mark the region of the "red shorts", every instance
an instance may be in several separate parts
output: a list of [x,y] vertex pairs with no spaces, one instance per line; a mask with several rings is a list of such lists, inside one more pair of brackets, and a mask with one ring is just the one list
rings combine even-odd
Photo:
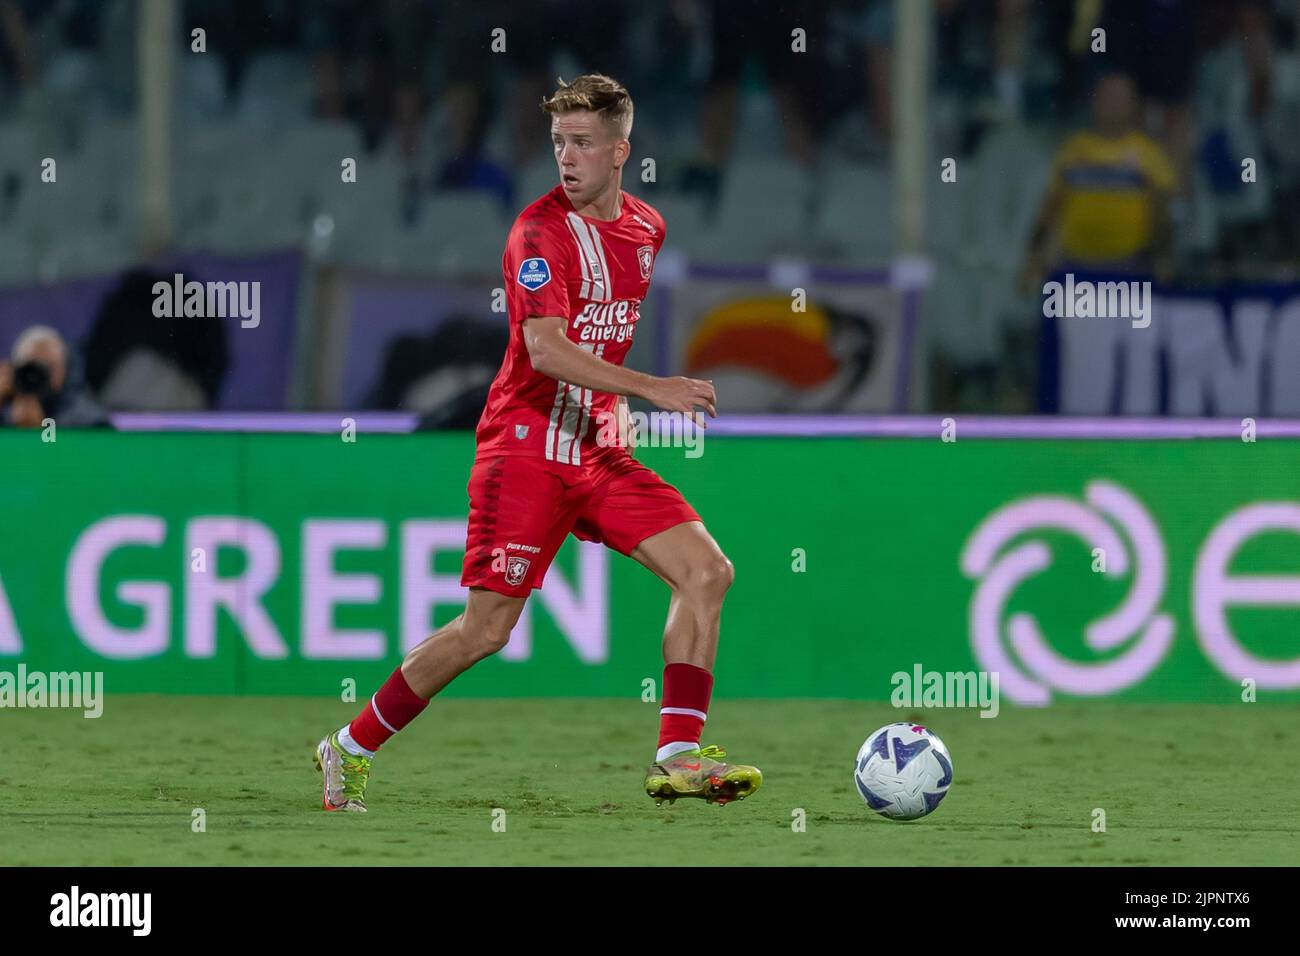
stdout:
[[570,531],[580,539],[603,543],[626,556],[647,538],[684,522],[697,521],[701,518],[676,489],[621,448],[610,447],[590,456],[579,467],[527,456],[491,456],[475,460],[468,484],[470,507],[467,542],[461,584],[467,587],[482,587],[505,595],[526,597],[533,588],[540,588],[547,569]]

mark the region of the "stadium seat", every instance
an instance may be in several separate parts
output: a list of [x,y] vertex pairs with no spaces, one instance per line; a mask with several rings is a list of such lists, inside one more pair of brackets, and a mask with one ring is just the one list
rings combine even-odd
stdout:
[[1273,153],[1276,165],[1276,180],[1279,186],[1290,187],[1300,182],[1300,151],[1294,148],[1293,138],[1296,130],[1300,130],[1300,53],[1278,51],[1274,64],[1273,107],[1266,123],[1267,135],[1274,145]]
[[107,109],[103,94],[104,82],[98,57],[92,52],[74,49],[64,49],[55,53],[38,76],[32,90],[38,103],[45,109],[55,111],[53,115],[76,116],[84,118],[103,116]]
[[119,231],[97,230],[81,230],[59,235],[57,242],[50,242],[35,255],[38,280],[44,283],[54,283],[81,277],[113,274],[129,267],[136,259],[136,248],[131,236]]
[[0,226],[0,287],[28,284],[35,280],[36,274],[33,245],[26,236]]
[[[360,193],[363,182],[377,176],[371,157],[364,153],[358,130],[352,124],[321,121],[309,121],[289,128],[268,143],[269,152],[267,178],[273,187],[266,204],[267,214],[276,224],[273,232],[279,236],[303,241],[310,233],[316,217],[328,203]],[[346,158],[357,162],[357,182],[344,183],[342,179],[342,163]]]
[[891,257],[894,246],[893,201],[890,176],[887,170],[863,164],[838,163],[829,165],[821,178],[823,194],[814,228],[816,235],[838,259],[853,263],[875,266],[886,264]]
[[[525,206],[552,189],[558,184],[558,171],[554,157],[543,157],[533,162],[529,163],[516,179],[515,205],[519,211]],[[628,186],[625,175],[625,187],[635,192],[635,187]]]
[[233,161],[237,167],[241,158],[256,153],[260,139],[256,131],[236,121],[178,126],[173,174],[177,242],[182,248],[197,249],[210,247],[213,241],[212,232],[225,204],[230,202],[224,191]]
[[132,122],[108,120],[92,124],[84,132],[82,149],[76,161],[84,171],[84,178],[70,185],[85,196],[88,204],[83,208],[91,210],[96,224],[107,230],[134,230],[139,220],[140,197],[138,164],[140,153],[138,126]]
[[27,120],[18,119],[0,124],[0,143],[4,144],[0,151],[0,172],[27,170],[27,164],[34,160],[39,161],[39,134],[37,125]]
[[312,82],[309,62],[305,57],[286,53],[270,53],[253,57],[241,81],[236,116],[243,121],[260,128],[275,129],[305,121],[311,113]]
[[306,227],[293,202],[296,195],[278,168],[273,150],[264,146],[240,156],[231,156],[216,175],[216,217],[211,226],[210,247],[216,250],[257,252],[294,245],[303,240]]
[[174,102],[179,121],[183,118],[206,122],[218,120],[228,112],[230,106],[226,87],[225,66],[218,54],[190,55],[187,49],[176,56],[175,67],[179,81],[178,85],[179,93]]
[[426,205],[416,232],[428,240],[428,247],[419,254],[411,266],[450,271],[462,271],[473,274],[494,276],[500,273],[500,263],[510,223],[496,198],[479,191],[460,191],[437,194]]
[[339,182],[321,193],[320,212],[330,218],[333,228],[324,252],[325,258],[355,266],[389,270],[397,268],[399,262],[393,238],[400,222],[400,203],[403,169],[396,159],[382,151],[359,162],[357,182],[346,184]]
[[679,249],[693,256],[707,256],[708,248],[703,245],[708,232],[700,203],[695,199],[669,193],[661,197],[643,192],[644,197],[658,210],[665,221],[667,229],[666,245],[671,248]]
[[[1052,163],[1052,149],[1044,139],[1021,127],[1005,127],[988,136],[976,156],[970,174],[974,187],[967,193],[971,203],[971,241],[976,260],[1005,259],[1007,249],[1020,250],[1025,248],[1042,200],[1049,183]],[[959,183],[963,168],[959,163]]]
[[[260,133],[256,127],[237,121],[206,129],[184,152],[177,178],[183,244],[189,248],[264,250],[305,244],[318,215],[329,206],[346,206],[350,198],[373,192],[384,176],[376,173],[361,154],[356,130],[346,124],[302,123],[277,135]],[[358,183],[344,184],[341,178],[341,160],[346,156],[359,160]],[[334,216],[347,218],[346,209]]]
[[717,216],[717,233],[722,245],[715,250],[717,257],[735,259],[767,255],[781,250],[782,246],[792,240],[792,231],[808,232],[808,198],[814,185],[805,171],[788,160],[739,160],[726,169]]
[[[16,121],[0,125],[0,201],[0,235],[12,239],[25,238],[30,224],[37,216],[35,201],[40,182],[40,163],[43,152],[38,131],[30,122]],[[5,269],[4,275],[21,274],[22,268]]]
[[311,171],[310,177],[314,180],[318,169],[333,181],[341,181],[341,163],[344,158],[363,159],[363,145],[360,132],[354,124],[340,121],[308,120],[286,128],[276,142],[278,157],[281,164],[304,172]]

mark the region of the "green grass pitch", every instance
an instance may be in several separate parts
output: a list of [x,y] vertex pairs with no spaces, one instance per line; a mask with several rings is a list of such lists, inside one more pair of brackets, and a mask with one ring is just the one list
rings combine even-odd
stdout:
[[[1040,709],[1005,709],[993,720],[958,710],[905,711],[880,703],[798,700],[714,701],[704,742],[725,745],[733,758],[764,769],[765,787],[750,800],[720,807],[693,800],[657,807],[640,789],[655,740],[657,706],[636,701],[581,699],[480,700],[440,698],[377,757],[365,814],[323,813],[310,751],[321,735],[354,715],[356,705],[300,698],[109,697],[99,720],[56,709],[4,711],[5,755],[0,765],[0,865],[460,865],[797,865],[1006,864],[1291,865],[1300,844],[1300,820],[1295,813],[1296,708],[1247,704],[1228,707],[1077,704]],[[947,800],[929,817],[913,823],[887,822],[866,810],[851,782],[852,758],[868,733],[887,722],[918,719],[942,737],[953,755],[955,781]],[[1094,807],[1105,810],[1106,833],[1092,831]],[[493,831],[493,807],[505,809],[505,832]],[[206,832],[193,832],[194,809],[204,810]],[[791,828],[800,808],[807,820],[805,833]]]

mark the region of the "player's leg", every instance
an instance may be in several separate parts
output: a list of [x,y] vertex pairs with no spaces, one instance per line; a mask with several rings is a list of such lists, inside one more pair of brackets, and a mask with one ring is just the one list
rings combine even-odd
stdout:
[[711,802],[723,803],[752,795],[762,783],[762,773],[754,766],[724,763],[725,751],[715,747],[700,748],[699,742],[709,709],[723,600],[734,579],[734,568],[700,521],[691,521],[655,534],[638,544],[630,555],[662,579],[672,593],[663,641],[665,663],[658,749],[645,781],[646,792],[660,802],[683,796],[702,797]]
[[526,598],[503,594],[479,587],[471,589],[464,612],[445,625],[408,653],[400,669],[407,684],[418,697],[427,700],[436,695],[453,679],[479,661],[503,649],[523,609]]
[[505,646],[527,598],[500,594],[482,588],[470,590],[465,611],[409,652],[401,664],[370,699],[357,717],[318,744],[315,763],[323,775],[323,807],[327,810],[366,811],[365,796],[372,761],[379,748],[423,712],[430,700],[458,675]]
[[667,584],[672,594],[663,639],[665,666],[662,685],[659,742],[654,761],[646,777],[646,791],[658,800],[692,796],[723,803],[750,795],[761,785],[761,773],[753,767],[722,763],[723,750],[713,747],[701,748],[699,742],[710,702],[722,604],[734,575],[732,565],[679,491],[625,453],[604,454],[597,468],[596,490],[573,528],[576,536],[602,541],[646,566]]
[[656,574],[672,591],[663,638],[664,661],[683,662],[706,671],[712,671],[716,657],[723,600],[734,579],[734,567],[700,520],[679,524],[641,541],[629,555]]
[[552,466],[525,458],[498,458],[475,462],[469,481],[470,513],[462,584],[470,589],[465,611],[410,651],[353,721],[319,743],[315,761],[323,776],[325,809],[365,810],[364,795],[370,772],[370,762],[380,747],[422,713],[433,696],[476,662],[504,648],[530,591],[539,583],[574,518],[565,483]]

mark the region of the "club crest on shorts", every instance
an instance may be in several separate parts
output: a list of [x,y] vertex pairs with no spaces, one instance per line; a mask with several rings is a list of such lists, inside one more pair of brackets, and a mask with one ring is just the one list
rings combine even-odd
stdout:
[[530,565],[530,559],[514,556],[507,556],[505,572],[505,583],[510,586],[516,586],[523,581]]
[[546,259],[539,257],[533,257],[521,262],[517,277],[517,282],[530,291],[535,291],[546,285],[551,279],[551,274]]
[[643,279],[650,280],[654,254],[653,246],[647,245],[637,248],[637,257],[641,274]]

